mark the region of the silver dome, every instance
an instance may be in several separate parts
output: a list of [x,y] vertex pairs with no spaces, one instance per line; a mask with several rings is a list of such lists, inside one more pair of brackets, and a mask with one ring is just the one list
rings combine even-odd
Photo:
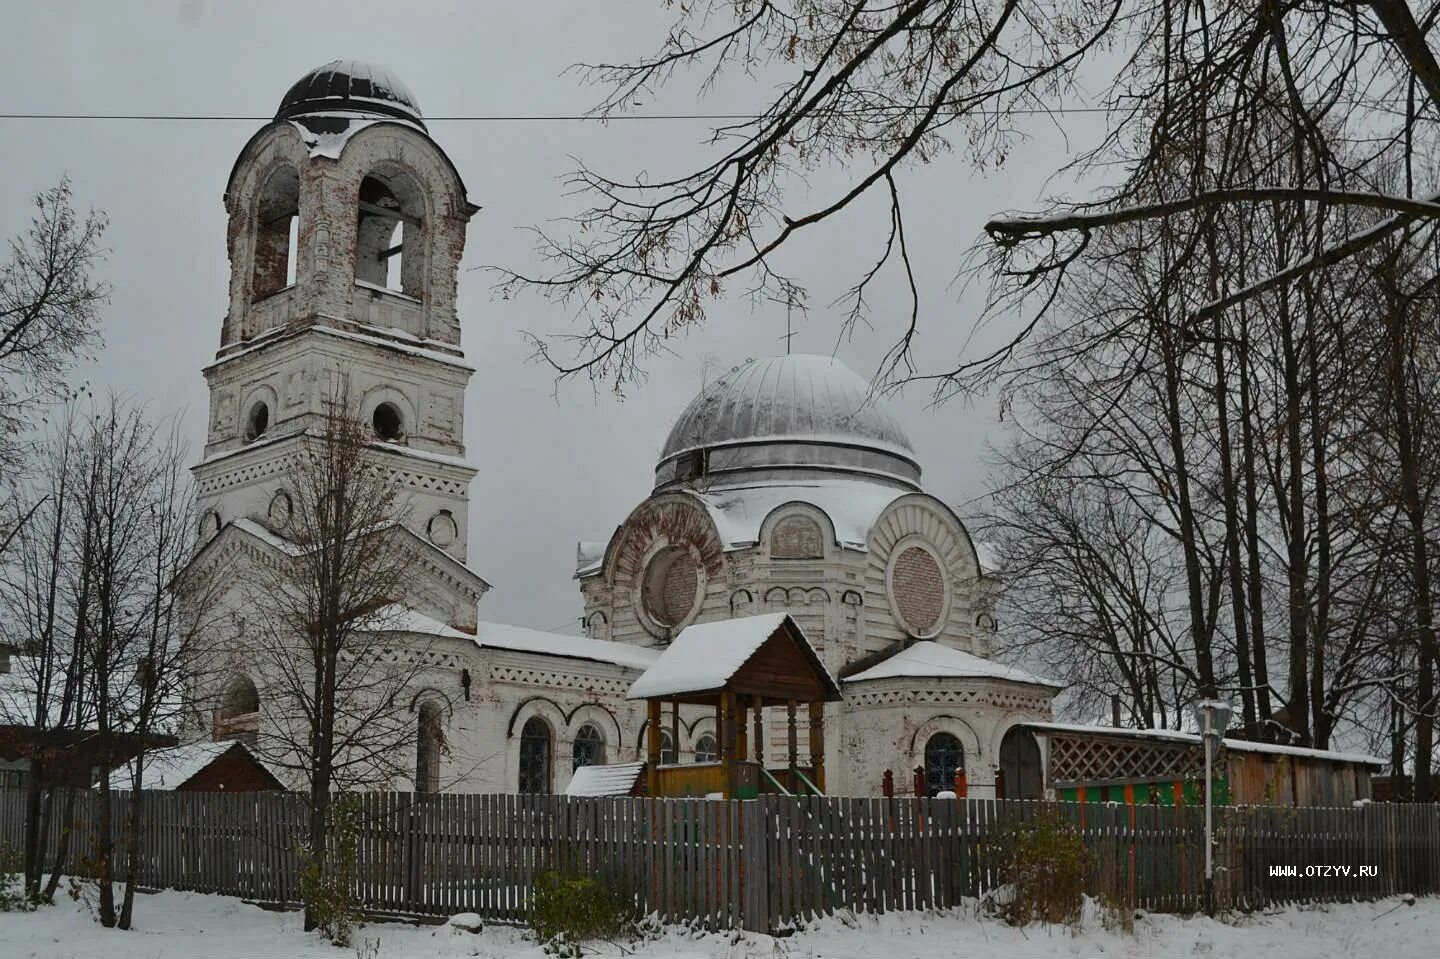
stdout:
[[789,355],[749,361],[716,379],[691,402],[672,427],[656,468],[656,489],[678,485],[746,483],[855,474],[918,489],[920,472],[910,441],[885,403],[871,392],[869,383],[831,356]]

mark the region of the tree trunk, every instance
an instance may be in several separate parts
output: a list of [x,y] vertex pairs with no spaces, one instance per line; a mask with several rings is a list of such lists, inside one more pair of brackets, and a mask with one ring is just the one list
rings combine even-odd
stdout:
[[1247,571],[1247,591],[1248,627],[1251,647],[1249,652],[1256,695],[1257,726],[1263,733],[1272,717],[1268,671],[1268,652],[1266,640],[1258,521],[1259,513],[1254,426],[1254,410],[1249,360],[1250,343],[1248,317],[1243,309],[1240,320],[1239,353],[1241,449],[1241,472],[1245,502],[1244,530]]
[[43,866],[42,825],[43,795],[42,781],[44,774],[43,749],[38,745],[32,747],[27,785],[23,863],[26,894],[33,898],[38,894]]
[[[1214,397],[1217,420],[1221,492],[1225,518],[1225,538],[1231,610],[1235,640],[1236,660],[1241,692],[1243,730],[1247,738],[1255,739],[1258,733],[1254,683],[1250,661],[1243,574],[1241,569],[1240,542],[1239,496],[1235,480],[1228,411],[1228,382],[1224,347],[1225,331],[1221,316],[1218,312],[1211,323],[1214,342]],[[1211,299],[1219,298],[1217,254],[1215,250],[1214,231],[1209,230],[1206,242],[1211,264]]]
[[1294,335],[1294,321],[1288,296],[1282,295],[1278,316],[1282,345],[1282,384],[1285,401],[1284,432],[1286,475],[1276,491],[1285,525],[1289,626],[1288,724],[1305,746],[1311,742],[1310,710],[1308,565],[1304,495],[1301,389],[1300,363]]
[[142,744],[141,752],[135,757],[136,769],[130,800],[125,841],[124,891],[117,927],[127,930],[131,928],[135,890],[139,878],[139,868],[144,837],[142,832],[144,796],[143,790],[144,752]]
[[[77,790],[72,788],[63,790],[65,796],[60,829],[54,861],[42,897],[47,901],[52,901],[58,889],[59,884],[66,872],[67,861],[73,825]],[[54,801],[54,791],[50,796],[52,808]]]
[[1434,742],[1436,642],[1426,523],[1427,517],[1426,501],[1422,493],[1421,431],[1412,401],[1411,384],[1417,380],[1411,369],[1412,346],[1406,333],[1408,325],[1405,304],[1393,304],[1387,328],[1390,388],[1396,432],[1401,504],[1407,520],[1417,646],[1418,671],[1415,703],[1414,800],[1429,801]]
[[1332,578],[1331,527],[1329,511],[1327,436],[1322,418],[1319,384],[1318,328],[1320,311],[1315,301],[1313,286],[1307,282],[1303,286],[1307,319],[1305,331],[1307,378],[1306,388],[1310,410],[1309,425],[1314,494],[1313,512],[1315,525],[1315,599],[1311,617],[1308,623],[1312,655],[1309,699],[1312,712],[1312,746],[1327,750],[1335,719],[1327,710],[1327,642],[1330,628],[1329,615]]
[[108,750],[102,749],[102,768],[98,793],[99,803],[95,860],[96,876],[99,892],[99,916],[102,926],[110,928],[116,924],[112,866],[113,854],[113,817]]
[[1168,326],[1159,330],[1163,353],[1165,398],[1169,445],[1172,456],[1181,542],[1185,562],[1192,640],[1194,644],[1197,688],[1200,698],[1214,698],[1219,694],[1214,672],[1210,636],[1207,624],[1196,534],[1196,522],[1192,504],[1180,398],[1181,370],[1174,330]]

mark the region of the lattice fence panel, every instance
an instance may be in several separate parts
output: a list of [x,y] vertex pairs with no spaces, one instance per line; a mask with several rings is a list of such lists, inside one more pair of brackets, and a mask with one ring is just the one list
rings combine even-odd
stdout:
[[1174,744],[1089,737],[1052,736],[1050,740],[1050,781],[1055,784],[1135,780],[1167,780],[1203,777],[1204,753],[1198,745]]

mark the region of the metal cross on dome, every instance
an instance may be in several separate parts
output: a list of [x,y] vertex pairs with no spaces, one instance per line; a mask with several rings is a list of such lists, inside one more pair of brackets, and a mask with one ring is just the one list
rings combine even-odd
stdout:
[[785,343],[785,352],[787,356],[791,354],[791,340],[795,334],[792,329],[792,313],[793,301],[787,298],[786,307],[786,332],[782,338]]

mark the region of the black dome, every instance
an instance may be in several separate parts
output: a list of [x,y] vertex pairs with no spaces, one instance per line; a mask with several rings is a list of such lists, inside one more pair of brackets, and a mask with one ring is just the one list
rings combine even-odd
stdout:
[[275,116],[277,120],[310,114],[337,111],[356,112],[408,120],[424,128],[423,118],[414,95],[402,82],[386,69],[362,61],[339,59],[312,70],[295,83],[285,95]]

